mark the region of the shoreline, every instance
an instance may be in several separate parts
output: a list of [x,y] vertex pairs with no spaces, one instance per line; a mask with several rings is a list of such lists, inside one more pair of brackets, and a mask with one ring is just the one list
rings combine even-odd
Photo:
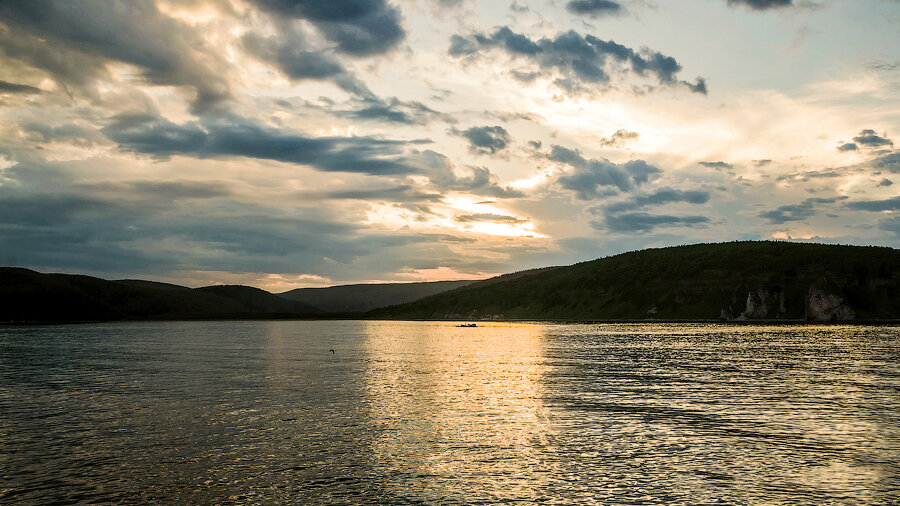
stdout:
[[727,326],[745,326],[749,325],[768,326],[790,325],[815,326],[896,326],[900,325],[900,319],[873,319],[842,321],[807,321],[800,319],[721,320],[715,319],[564,319],[554,318],[532,319],[498,319],[494,320],[468,319],[383,318],[367,318],[347,316],[317,317],[264,317],[256,318],[238,317],[234,318],[184,319],[105,320],[63,321],[0,321],[0,327],[28,326],[76,325],[106,323],[156,323],[179,322],[235,322],[286,321],[363,321],[404,322],[447,322],[484,323],[538,323],[550,325],[604,325],[673,324],[707,324]]

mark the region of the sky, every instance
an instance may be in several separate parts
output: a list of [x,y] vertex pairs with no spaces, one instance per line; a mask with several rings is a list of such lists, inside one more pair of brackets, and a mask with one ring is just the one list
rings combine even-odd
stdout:
[[119,278],[146,278],[188,285],[245,284],[272,291],[363,282],[402,282],[481,278],[536,267],[569,264],[638,249],[705,242],[771,239],[899,247],[900,236],[900,0],[106,0],[6,0],[0,3],[0,265]]

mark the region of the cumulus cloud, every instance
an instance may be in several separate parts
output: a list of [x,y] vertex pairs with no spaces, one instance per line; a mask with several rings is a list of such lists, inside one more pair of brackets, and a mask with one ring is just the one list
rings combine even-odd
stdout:
[[427,167],[430,182],[440,191],[464,191],[476,194],[501,198],[517,198],[525,196],[521,191],[501,186],[497,181],[497,177],[486,167],[467,167],[471,175],[463,176],[457,175],[451,162],[446,156],[427,149],[422,155],[423,165]]
[[367,56],[385,53],[394,48],[404,39],[406,34],[401,22],[399,11],[384,0],[334,0],[326,1],[294,0],[251,0],[256,4],[279,18],[288,19],[303,19],[311,23],[330,41],[336,44],[336,49],[340,52],[356,56]]
[[495,154],[507,148],[511,141],[509,133],[502,126],[482,126],[480,127],[472,127],[462,131],[452,130],[453,133],[467,139],[469,143],[469,148],[471,152],[479,154]]
[[[583,36],[574,31],[569,31],[552,38],[531,39],[504,26],[489,34],[478,33],[465,37],[458,35],[452,36],[449,54],[460,57],[465,56],[473,57],[491,50],[500,50],[513,58],[523,60],[537,67],[540,74],[553,80],[558,87],[569,92],[578,92],[586,90],[603,90],[611,81],[611,72],[644,78],[653,77],[662,85],[680,85],[702,94],[707,92],[705,81],[698,77],[694,83],[678,80],[677,75],[683,68],[674,58],[646,48],[639,51],[611,41],[606,41],[590,35]],[[534,79],[533,71],[520,74],[527,79]]]
[[616,14],[622,11],[622,6],[617,2],[606,0],[571,0],[566,5],[567,10],[574,14],[586,15],[592,17],[597,17],[605,15]]
[[602,196],[601,187],[612,187],[624,192],[628,191],[635,185],[645,184],[663,171],[641,160],[636,160],[621,164],[617,164],[605,159],[585,159],[579,151],[566,148],[555,144],[547,158],[549,160],[565,164],[575,168],[573,172],[560,176],[556,181],[564,188],[574,192],[577,198],[583,200],[590,200]]
[[773,224],[782,224],[792,221],[801,221],[815,215],[815,204],[830,204],[838,201],[847,199],[846,195],[841,197],[827,198],[809,198],[797,204],[792,204],[780,206],[776,209],[760,213],[759,217],[765,219]]
[[889,139],[877,135],[875,131],[870,129],[866,129],[861,131],[859,135],[853,138],[856,144],[870,148],[888,146],[893,146],[893,142]]
[[104,128],[103,133],[125,150],[161,157],[185,155],[203,158],[230,157],[234,156],[273,160],[312,166],[320,170],[334,172],[351,172],[373,174],[409,174],[423,172],[400,154],[406,142],[363,137],[312,137],[297,133],[265,127],[247,119],[233,117],[227,120],[209,120],[176,124],[161,117],[139,116],[120,116],[114,123]]
[[638,140],[639,134],[636,132],[631,132],[624,129],[620,129],[607,138],[604,138],[599,141],[599,144],[604,147],[622,147],[630,141]]

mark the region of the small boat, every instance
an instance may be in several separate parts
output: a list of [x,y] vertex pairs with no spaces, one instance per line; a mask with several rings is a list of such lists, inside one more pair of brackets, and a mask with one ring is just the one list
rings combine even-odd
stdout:
[[471,324],[460,324],[455,326],[458,327],[465,327],[467,328],[476,327],[478,326],[474,323],[469,323]]

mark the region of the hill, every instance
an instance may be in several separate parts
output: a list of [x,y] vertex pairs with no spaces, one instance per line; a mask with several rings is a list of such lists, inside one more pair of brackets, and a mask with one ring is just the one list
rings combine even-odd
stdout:
[[89,321],[260,318],[296,317],[320,313],[317,309],[302,303],[286,300],[259,289],[239,286],[220,286],[195,289],[170,284],[136,280],[110,281],[88,276],[63,274],[45,274],[22,268],[0,268],[0,321],[13,322],[66,322]]
[[509,319],[566,319],[589,320],[642,319],[802,319],[817,320],[892,319],[900,317],[900,251],[889,248],[830,245],[763,241],[704,244],[637,251],[567,266],[472,285],[410,303],[371,311],[366,315],[377,318],[480,318],[497,316]]
[[324,288],[301,288],[282,293],[277,295],[283,298],[308,304],[327,312],[344,313],[359,313],[386,306],[401,304],[414,301],[427,296],[433,295],[472,284],[474,281],[449,281],[427,282],[343,285]]

